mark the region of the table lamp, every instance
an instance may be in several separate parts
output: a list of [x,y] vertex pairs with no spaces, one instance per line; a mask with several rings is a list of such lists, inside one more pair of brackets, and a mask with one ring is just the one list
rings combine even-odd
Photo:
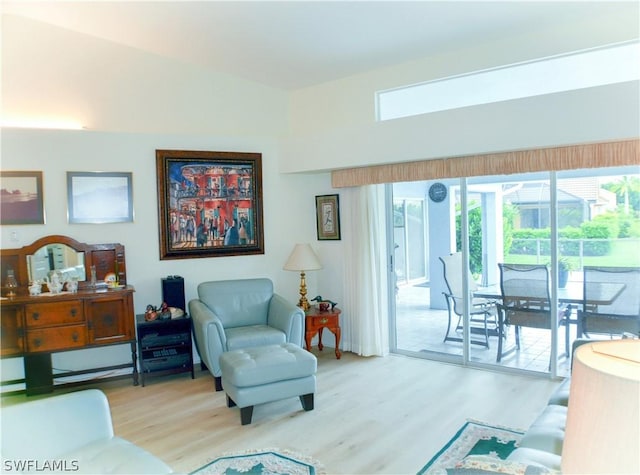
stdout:
[[576,350],[573,363],[567,420],[561,460],[562,474],[569,474],[616,473],[635,474],[640,473],[640,339],[623,339],[622,340],[594,342],[582,345]]
[[309,244],[304,244],[296,244],[292,252],[286,262],[283,268],[290,271],[299,271],[301,276],[300,287],[300,298],[298,304],[299,307],[306,311],[311,307],[306,297],[307,291],[305,277],[305,271],[316,270],[323,268],[317,256]]

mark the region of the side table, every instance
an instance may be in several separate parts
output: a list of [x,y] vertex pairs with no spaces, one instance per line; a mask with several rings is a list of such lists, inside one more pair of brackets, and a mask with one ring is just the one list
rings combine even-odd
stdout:
[[192,348],[192,323],[189,315],[174,319],[146,321],[143,314],[136,316],[139,350],[141,383],[144,387],[146,376],[152,375],[156,376],[186,372],[190,372],[193,380],[194,374]]
[[311,339],[318,333],[319,337],[318,348],[321,352],[323,348],[322,339],[322,331],[325,327],[335,335],[335,354],[337,359],[340,359],[341,353],[339,349],[341,333],[339,321],[339,317],[341,310],[337,308],[325,311],[321,311],[314,306],[305,312],[305,339],[307,352],[311,350]]

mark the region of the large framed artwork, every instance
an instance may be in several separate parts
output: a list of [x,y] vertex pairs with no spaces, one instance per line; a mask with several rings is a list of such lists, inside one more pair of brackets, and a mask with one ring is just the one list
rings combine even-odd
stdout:
[[43,183],[43,175],[41,171],[0,171],[0,224],[5,225],[44,224]]
[[317,235],[318,240],[341,240],[340,225],[339,202],[339,195],[334,194],[332,195],[324,195],[316,196],[316,213]]
[[264,254],[261,153],[253,153],[202,151],[156,150],[157,183],[158,187],[160,259],[171,259],[217,257],[235,255]]
[[73,224],[96,224],[133,222],[132,172],[67,172],[68,223]]

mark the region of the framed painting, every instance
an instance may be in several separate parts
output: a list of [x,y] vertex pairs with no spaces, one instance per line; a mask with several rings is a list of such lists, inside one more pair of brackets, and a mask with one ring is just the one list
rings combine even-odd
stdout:
[[202,258],[241,255],[264,254],[261,153],[200,151],[156,150],[159,222],[160,259]]
[[96,224],[133,222],[132,172],[67,172],[68,223],[73,224]]
[[0,225],[7,225],[44,224],[43,183],[43,174],[39,171],[0,171]]
[[316,196],[316,213],[317,235],[318,240],[341,240],[340,229],[339,200],[339,194],[332,195],[324,195]]

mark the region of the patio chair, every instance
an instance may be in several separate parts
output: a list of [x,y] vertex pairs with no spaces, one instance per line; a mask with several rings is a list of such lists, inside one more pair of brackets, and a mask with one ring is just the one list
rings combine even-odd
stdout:
[[[566,321],[567,313],[571,311],[570,307],[562,306],[556,311],[552,312],[549,286],[550,280],[549,271],[546,265],[505,264],[499,262],[502,302],[497,305],[498,311],[498,317],[499,339],[497,357],[497,363],[501,361],[502,357],[520,348],[520,331],[521,327],[545,329],[551,330],[552,325],[563,325]],[[503,351],[503,339],[505,332],[505,327],[510,325],[515,326],[515,346],[509,350]],[[569,331],[568,326],[565,331]]]
[[584,280],[583,300],[582,309],[578,309],[578,322],[577,331],[578,337],[594,334],[607,334],[611,337],[629,332],[636,337],[640,336],[640,267],[607,267],[585,266],[583,270]]
[[[449,292],[443,292],[447,302],[449,319],[444,341],[463,342],[463,338],[451,333],[463,330],[463,309],[462,254],[458,252],[439,258],[443,265],[444,278]],[[495,302],[482,298],[473,297],[473,293],[477,288],[477,283],[469,277],[469,291],[471,295],[470,322],[471,343],[489,348],[489,336],[497,336],[496,306]],[[457,318],[457,324],[453,327],[454,314]],[[481,339],[473,338],[480,335]]]

